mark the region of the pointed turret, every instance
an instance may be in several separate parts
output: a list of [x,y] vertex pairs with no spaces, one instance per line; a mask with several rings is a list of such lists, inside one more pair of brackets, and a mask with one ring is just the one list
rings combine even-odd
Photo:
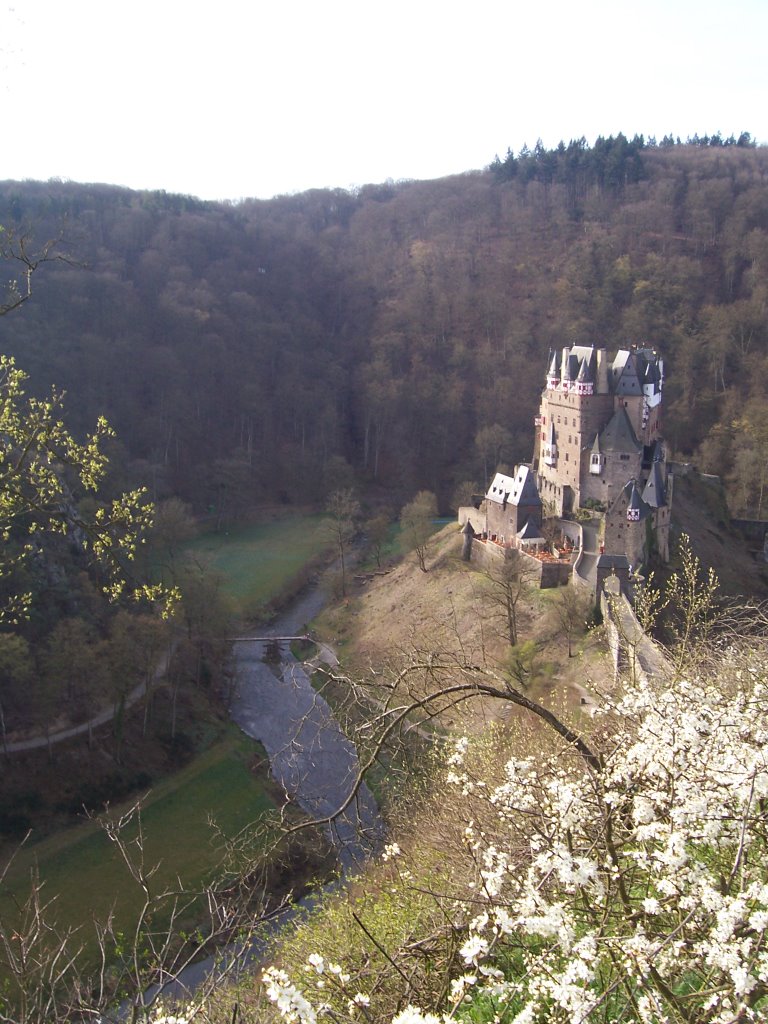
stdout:
[[596,433],[591,449],[589,471],[593,475],[601,475],[605,464],[605,460],[601,450],[599,435]]
[[653,461],[648,479],[643,490],[642,499],[652,508],[657,509],[666,505],[667,501],[666,496],[666,485],[660,461]]
[[583,395],[592,395],[594,391],[594,377],[586,355],[581,361],[578,374],[576,380],[576,393]]
[[560,382],[560,374],[558,365],[557,352],[553,350],[547,377],[547,389],[552,390],[557,390]]
[[473,540],[476,535],[470,520],[468,518],[461,532],[463,534],[462,555],[462,559],[467,562],[471,561],[471,553]]
[[638,490],[636,481],[632,480],[626,485],[625,492],[629,489],[629,496],[626,514],[626,518],[628,522],[638,522],[643,520],[649,516],[651,511]]
[[562,351],[561,372],[561,390],[568,391],[571,389],[572,380],[571,363],[571,355],[569,347],[565,347]]

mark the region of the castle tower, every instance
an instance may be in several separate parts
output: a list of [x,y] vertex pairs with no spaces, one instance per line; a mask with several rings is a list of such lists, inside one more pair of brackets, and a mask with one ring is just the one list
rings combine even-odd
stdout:
[[579,508],[582,483],[582,464],[587,443],[591,444],[597,430],[610,412],[612,402],[608,387],[604,353],[590,346],[571,346],[552,353],[538,419],[539,431],[537,441],[541,456],[537,465],[539,490],[543,501],[559,514]]
[[671,483],[667,473],[661,434],[663,363],[653,349],[633,347],[619,350],[610,360],[605,349],[583,346],[566,346],[551,353],[538,417],[534,464],[540,497],[549,511],[561,516],[585,506],[602,508],[606,515],[606,553],[628,554],[636,565],[646,544],[646,519],[652,517],[658,548],[663,556],[668,546],[661,535],[668,530]]

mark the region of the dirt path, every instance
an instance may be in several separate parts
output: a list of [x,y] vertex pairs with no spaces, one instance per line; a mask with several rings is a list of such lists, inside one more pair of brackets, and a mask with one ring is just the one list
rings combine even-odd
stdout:
[[[39,735],[22,740],[8,742],[2,745],[2,751],[7,754],[44,748],[90,732],[112,720],[117,712],[117,706],[113,705],[100,711],[88,721],[47,734]],[[144,697],[147,692],[147,682],[142,682],[132,689],[126,696],[123,703],[123,709],[128,709]],[[172,650],[168,650],[158,664],[154,673],[153,682],[159,681],[166,673]]]

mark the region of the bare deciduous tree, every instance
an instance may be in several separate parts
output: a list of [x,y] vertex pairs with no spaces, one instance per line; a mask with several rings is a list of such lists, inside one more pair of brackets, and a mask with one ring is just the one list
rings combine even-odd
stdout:
[[415,550],[421,572],[427,572],[426,561],[426,553],[428,541],[434,530],[434,521],[437,515],[437,500],[434,494],[428,491],[420,491],[414,498],[403,507],[400,515],[402,543],[406,549]]
[[344,489],[332,492],[329,496],[326,505],[326,511],[329,517],[327,524],[327,529],[336,546],[340,563],[342,596],[346,596],[346,558],[348,547],[354,536],[360,515],[360,505],[352,489]]
[[560,631],[566,640],[569,658],[573,656],[573,641],[579,630],[586,628],[586,620],[589,604],[589,595],[584,591],[580,590],[572,583],[560,589],[553,604],[553,611]]
[[518,643],[518,604],[527,587],[537,578],[538,570],[536,566],[531,564],[515,549],[510,549],[505,554],[504,560],[484,571],[484,599],[491,606],[493,616],[503,621],[503,634],[511,647]]
[[365,529],[370,547],[376,560],[377,567],[381,568],[382,551],[389,535],[390,528],[392,521],[390,516],[382,512],[368,520],[365,525]]
[[[243,868],[240,854],[232,853],[239,865],[224,884],[215,881],[198,890],[160,887],[155,879],[157,865],[148,862],[139,802],[119,817],[105,817],[99,822],[126,867],[126,884],[138,890],[134,923],[127,931],[119,931],[113,914],[93,922],[93,930],[58,923],[55,896],[47,896],[43,881],[33,875],[28,895],[17,902],[15,914],[8,911],[7,902],[0,917],[0,1023],[5,1024],[69,1024],[76,1021],[122,1020],[137,1024],[155,1018],[151,1008],[170,996],[190,994],[184,982],[186,968],[204,956],[214,956],[209,971],[195,971],[195,996],[202,1001],[235,970],[239,961],[235,955],[216,956],[227,944],[236,942],[236,950],[245,951],[262,923],[285,909],[286,900],[274,900],[268,905],[269,864],[259,844],[259,862]],[[0,886],[5,884],[13,858],[0,872]],[[190,933],[190,918],[198,923]]]

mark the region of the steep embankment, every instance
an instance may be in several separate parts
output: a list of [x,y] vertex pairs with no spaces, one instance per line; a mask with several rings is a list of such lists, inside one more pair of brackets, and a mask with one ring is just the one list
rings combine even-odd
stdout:
[[[338,648],[344,668],[359,679],[370,679],[375,672],[381,680],[391,679],[396,671],[425,652],[438,652],[445,660],[486,666],[492,672],[507,669],[511,655],[497,606],[489,599],[487,578],[474,564],[468,565],[461,560],[461,537],[457,526],[452,524],[437,533],[430,543],[427,560],[428,573],[421,572],[414,556],[407,556],[384,575],[358,576],[355,592],[344,605],[327,611],[318,625],[324,637]],[[563,592],[525,588],[517,606],[519,653],[527,665],[529,695],[545,702],[578,707],[587,692],[611,685],[608,657],[600,634],[581,627],[576,632],[573,658],[568,657],[568,646],[555,610]],[[465,729],[480,728],[490,720],[509,715],[509,706],[477,699],[460,711],[453,709],[442,724]]]
[[674,471],[673,530],[675,541],[683,532],[691,538],[693,549],[704,565],[714,569],[719,579],[722,592],[732,597],[754,598],[761,600],[768,598],[768,565],[762,561],[756,544],[746,541],[738,530],[731,526],[725,492],[719,478],[700,474],[692,469]]

